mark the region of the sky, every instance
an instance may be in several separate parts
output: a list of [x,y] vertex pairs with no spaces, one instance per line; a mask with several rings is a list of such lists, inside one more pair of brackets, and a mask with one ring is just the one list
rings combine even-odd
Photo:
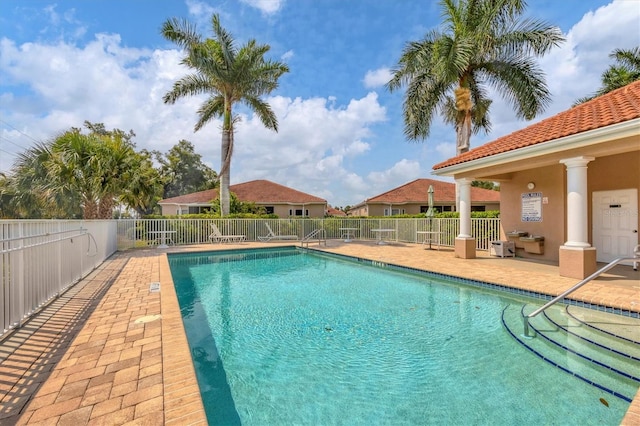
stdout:
[[[455,130],[435,116],[428,139],[408,142],[403,132],[402,106],[404,89],[390,93],[385,87],[406,43],[422,39],[426,33],[440,27],[442,20],[439,2],[425,0],[0,0],[0,173],[9,173],[19,154],[37,142],[48,141],[72,127],[82,128],[84,122],[104,123],[107,129],[134,130],[136,148],[167,152],[182,139],[191,142],[204,162],[216,171],[220,169],[221,122],[215,119],[196,133],[197,110],[205,97],[182,98],[172,105],[163,104],[162,97],[178,79],[190,72],[180,64],[182,54],[178,47],[161,36],[160,27],[168,18],[188,19],[204,37],[211,37],[211,15],[219,14],[222,26],[232,34],[238,47],[252,39],[271,47],[265,58],[286,62],[291,71],[280,78],[280,86],[265,98],[278,117],[279,132],[268,131],[246,108],[238,107],[234,154],[231,167],[231,184],[266,179],[326,199],[332,206],[350,206],[421,177],[442,179],[431,174],[433,165],[455,156]],[[529,0],[525,16],[546,21],[560,28],[567,40],[538,61],[552,96],[552,103],[530,123],[516,118],[511,105],[492,90],[491,133],[471,136],[472,149],[569,108],[575,101],[598,90],[602,73],[615,62],[608,55],[615,49],[629,49],[640,45],[640,0]]]

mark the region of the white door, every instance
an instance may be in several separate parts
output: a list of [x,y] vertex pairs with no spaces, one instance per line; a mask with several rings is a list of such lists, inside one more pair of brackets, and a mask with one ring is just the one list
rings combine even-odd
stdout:
[[608,262],[617,258],[632,256],[634,247],[638,244],[638,189],[623,189],[625,190],[601,191],[593,192],[593,230],[593,244],[597,251],[597,262]]

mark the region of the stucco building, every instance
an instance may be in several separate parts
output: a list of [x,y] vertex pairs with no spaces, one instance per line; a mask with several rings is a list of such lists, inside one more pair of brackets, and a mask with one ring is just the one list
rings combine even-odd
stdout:
[[[230,186],[230,192],[234,193],[240,201],[254,203],[265,208],[267,213],[275,214],[279,217],[324,217],[327,209],[327,201],[321,198],[266,180],[255,180]],[[211,209],[212,202],[219,197],[217,189],[212,189],[161,200],[159,204],[162,210],[162,215],[198,214]]]
[[[461,212],[461,231],[456,241],[456,256],[466,258],[475,257],[475,250],[470,232],[470,184],[473,179],[500,182],[502,236],[504,240],[512,239],[518,242],[517,256],[558,262],[561,276],[584,278],[597,270],[597,262],[608,262],[616,258],[631,256],[638,242],[640,169],[640,80],[488,143],[434,166],[434,175],[454,177],[459,187]],[[516,230],[539,238],[520,238]]]
[[[456,189],[454,183],[431,179],[417,179],[368,199],[350,208],[349,216],[388,216],[405,214],[410,215],[415,215],[428,212],[428,190],[431,185],[434,190],[434,207],[437,212],[456,211]],[[471,211],[487,211],[500,209],[500,192],[477,187],[471,187]]]

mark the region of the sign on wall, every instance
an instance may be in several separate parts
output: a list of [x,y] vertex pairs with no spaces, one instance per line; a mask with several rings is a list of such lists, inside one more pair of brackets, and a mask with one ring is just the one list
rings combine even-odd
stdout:
[[521,222],[542,222],[542,192],[533,192],[531,193],[525,193],[521,194]]

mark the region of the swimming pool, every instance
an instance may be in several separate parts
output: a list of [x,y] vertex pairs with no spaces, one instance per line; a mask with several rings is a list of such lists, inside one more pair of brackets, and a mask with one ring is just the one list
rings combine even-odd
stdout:
[[[618,424],[629,405],[538,360],[514,341],[502,327],[501,314],[506,305],[532,302],[509,294],[385,268],[292,249],[265,249],[169,256],[169,260],[209,424]],[[599,402],[606,395],[608,407]]]

